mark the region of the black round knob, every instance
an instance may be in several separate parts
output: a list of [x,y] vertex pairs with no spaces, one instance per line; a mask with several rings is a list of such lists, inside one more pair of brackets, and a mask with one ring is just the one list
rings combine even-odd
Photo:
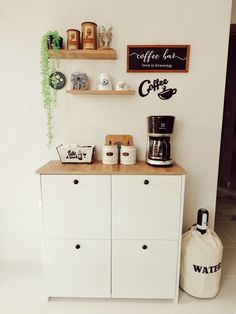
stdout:
[[76,178],[73,182],[74,184],[78,184],[79,182]]
[[144,180],[144,184],[147,185],[149,184],[149,180]]
[[80,245],[78,244],[76,244],[75,247],[76,249],[80,249]]
[[143,245],[142,248],[143,249],[145,250],[149,247],[147,245]]

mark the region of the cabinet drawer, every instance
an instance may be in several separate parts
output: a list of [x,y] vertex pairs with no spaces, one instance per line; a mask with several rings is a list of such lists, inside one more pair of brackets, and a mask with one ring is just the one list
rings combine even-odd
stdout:
[[140,175],[125,175],[119,176],[112,176],[112,216],[113,238],[118,239],[178,239],[179,234],[181,199],[181,176],[169,175],[148,176]]
[[177,257],[177,241],[165,241],[125,240],[113,240],[112,259],[112,297],[117,298],[175,298],[176,285]]
[[45,258],[44,263],[46,283],[48,296],[63,297],[110,297],[110,240],[47,240],[45,243]]
[[77,176],[73,175],[48,175],[42,177],[43,214],[44,218],[45,237],[48,239],[73,239],[77,238],[92,239],[110,239],[111,229],[110,219],[111,215],[110,210],[110,176],[82,175]]

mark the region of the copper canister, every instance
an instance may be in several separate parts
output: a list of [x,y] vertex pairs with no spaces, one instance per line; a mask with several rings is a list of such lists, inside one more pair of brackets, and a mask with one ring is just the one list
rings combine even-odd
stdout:
[[97,49],[97,24],[92,22],[84,22],[81,24],[82,30],[82,41],[83,49],[87,50],[88,49]]
[[74,29],[68,29],[67,32],[67,49],[70,50],[76,49],[80,49],[80,32],[78,30]]

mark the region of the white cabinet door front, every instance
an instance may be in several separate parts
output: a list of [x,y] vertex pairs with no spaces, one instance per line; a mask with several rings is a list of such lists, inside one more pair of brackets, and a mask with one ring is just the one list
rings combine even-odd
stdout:
[[178,239],[179,235],[181,196],[181,176],[169,175],[148,176],[142,175],[114,175],[112,178],[112,221],[113,239]]
[[89,239],[110,239],[111,231],[111,226],[110,219],[111,215],[110,204],[110,176],[82,175],[44,175],[42,178],[42,187],[43,207],[45,239],[74,239],[78,238]]
[[110,297],[110,240],[48,240],[45,243],[45,255],[44,264],[47,292],[49,297]]
[[170,299],[175,298],[177,262],[177,241],[144,241],[138,240],[113,240],[112,259],[112,297],[117,298],[163,298]]

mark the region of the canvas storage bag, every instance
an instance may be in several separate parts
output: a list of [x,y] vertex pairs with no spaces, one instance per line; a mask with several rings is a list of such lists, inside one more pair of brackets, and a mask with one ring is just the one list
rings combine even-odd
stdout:
[[212,298],[218,294],[221,275],[221,267],[223,250],[223,246],[221,241],[215,232],[208,229],[206,233],[202,234],[195,229],[197,228],[192,226],[190,230],[183,234],[182,241],[181,259],[180,280],[180,287],[186,292],[193,296],[201,298]]

